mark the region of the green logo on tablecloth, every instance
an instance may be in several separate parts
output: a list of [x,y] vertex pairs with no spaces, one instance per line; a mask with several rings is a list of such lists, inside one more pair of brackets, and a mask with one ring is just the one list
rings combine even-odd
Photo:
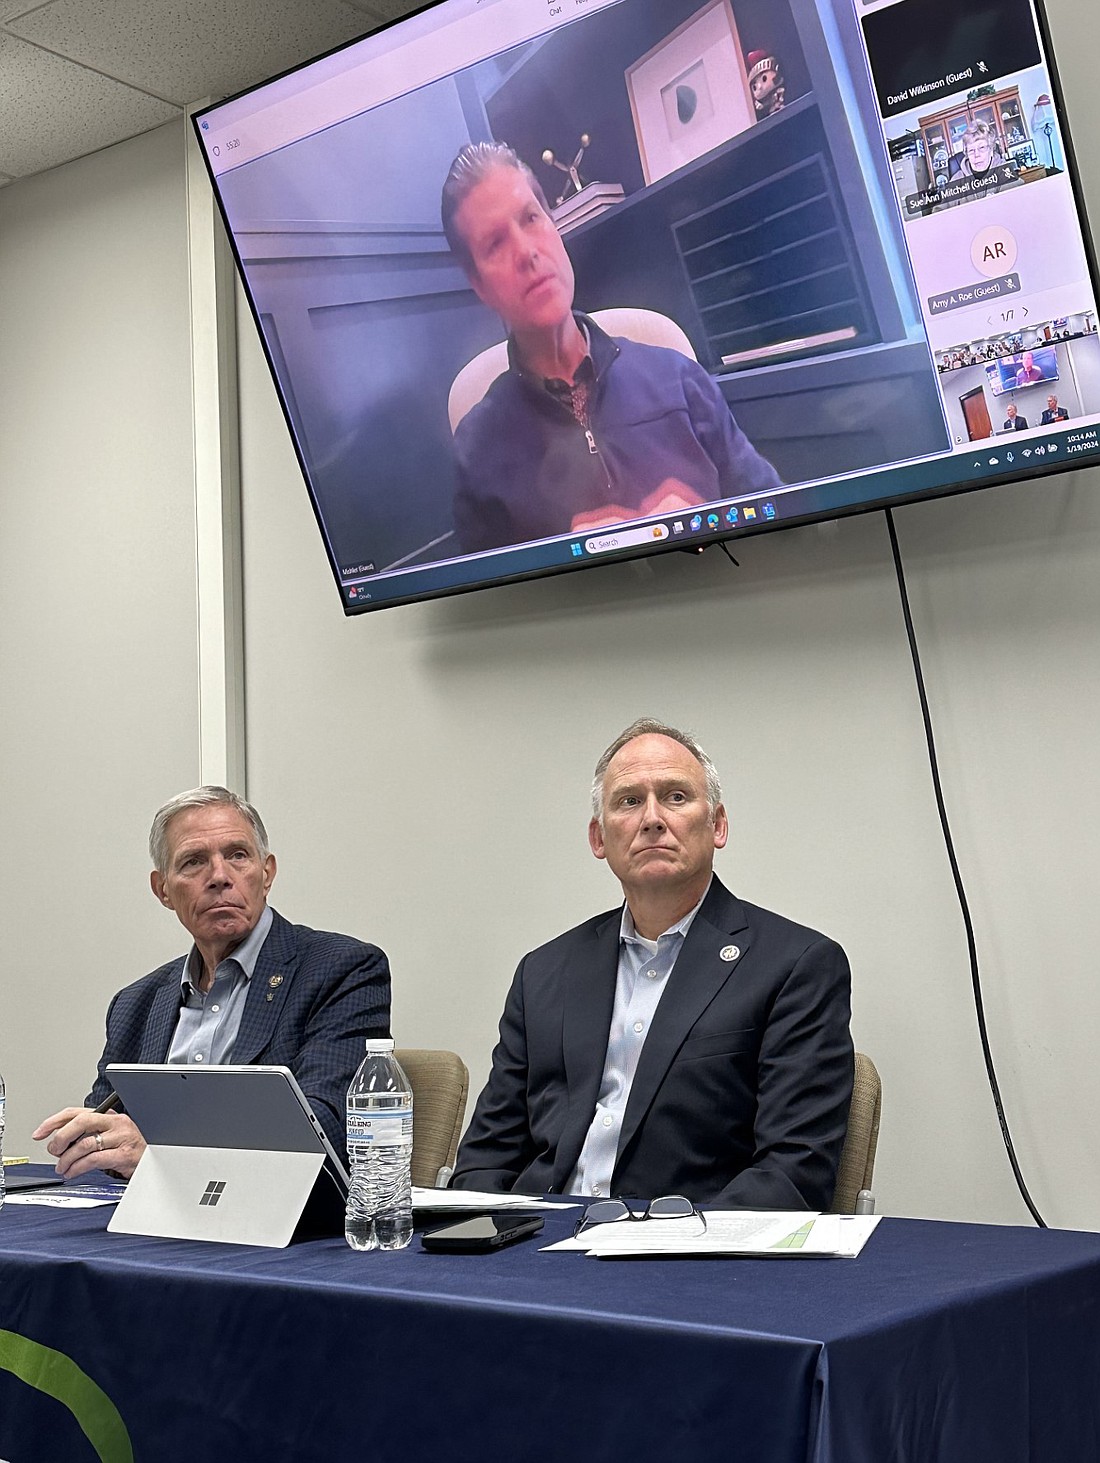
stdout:
[[69,1410],[88,1439],[102,1463],[133,1463],[133,1451],[126,1428],[117,1409],[101,1388],[68,1357],[58,1351],[6,1330],[0,1330],[0,1370],[8,1371],[30,1386],[58,1401]]

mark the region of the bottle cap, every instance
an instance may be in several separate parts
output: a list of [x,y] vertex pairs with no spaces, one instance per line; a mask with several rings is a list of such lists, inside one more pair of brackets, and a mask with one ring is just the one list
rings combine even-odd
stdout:
[[366,1054],[375,1054],[388,1053],[394,1051],[395,1043],[393,1038],[368,1038],[365,1043]]

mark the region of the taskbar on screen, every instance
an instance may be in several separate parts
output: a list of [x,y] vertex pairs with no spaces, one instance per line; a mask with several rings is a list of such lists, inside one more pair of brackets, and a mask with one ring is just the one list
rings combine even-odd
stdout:
[[343,580],[341,587],[346,613],[352,614],[572,569],[676,548],[689,549],[767,529],[823,520],[869,509],[1013,481],[1100,462],[1100,423],[1077,423],[1059,431],[987,439],[939,456],[826,481],[775,489],[766,494],[702,505],[687,512],[625,523],[505,549]]

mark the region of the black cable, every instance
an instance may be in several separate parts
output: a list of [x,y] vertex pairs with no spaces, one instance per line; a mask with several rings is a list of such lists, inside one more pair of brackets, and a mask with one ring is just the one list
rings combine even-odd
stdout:
[[1031,1198],[1018,1163],[1004,1110],[988,1037],[973,924],[960,872],[945,806],[927,697],[907,592],[902,562],[891,509],[886,506],[885,513],[904,618],[921,708],[935,797],[942,831],[965,929],[976,1014],[986,1071],[1007,1155],[1020,1193],[1035,1223],[1040,1227],[1048,1227]]

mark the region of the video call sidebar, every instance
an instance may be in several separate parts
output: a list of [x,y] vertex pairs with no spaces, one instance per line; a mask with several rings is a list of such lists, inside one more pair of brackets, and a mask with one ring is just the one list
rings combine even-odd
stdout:
[[[967,347],[966,363],[998,369],[1027,350],[1058,351],[1065,343],[1088,338],[1098,347],[1096,301],[1085,252],[1078,242],[1079,221],[1031,0],[989,0],[984,9],[961,11],[955,0],[895,0],[861,16],[869,75],[879,108],[883,142],[893,162],[902,146],[913,148],[924,163],[925,177],[895,168],[900,216],[930,350],[939,367],[945,411],[952,383],[944,360],[955,346]],[[687,546],[736,527],[762,527],[803,509],[797,484],[762,499],[718,503],[665,522],[609,528],[569,542],[569,552],[576,559],[638,546],[647,541],[680,541]],[[1039,408],[1028,431],[1007,435],[991,424],[988,441],[969,440],[956,431],[950,456],[963,458],[975,478],[995,478],[1049,458],[1066,459],[1100,449],[1100,429],[1083,421],[1039,426]],[[990,158],[971,142],[971,166],[962,168],[966,150],[961,134],[972,118],[987,118]],[[890,496],[892,468],[862,473],[865,501]],[[936,468],[945,457],[910,466],[933,489],[954,474]],[[945,155],[936,158],[926,146],[922,122],[942,129]],[[1012,389],[990,395],[993,412],[1003,416]],[[1043,403],[1057,381],[1031,390]],[[1100,401],[1081,403],[1086,415],[1100,415]]]
[[[1031,0],[988,0],[984,8],[961,10],[954,0],[898,0],[862,17],[865,51],[896,184],[903,229],[928,341],[938,366],[945,411],[952,402],[950,368],[962,364],[1000,370],[1004,361],[1030,350],[1061,351],[1066,344],[1087,339],[1096,350],[1096,300],[1085,251],[1079,240],[1079,218]],[[998,471],[1034,457],[1095,448],[1095,432],[1059,433],[1044,426],[1045,443],[976,456],[970,466]],[[999,435],[995,422],[1008,400],[994,391],[988,436]],[[971,453],[976,440],[954,431],[954,452]],[[1100,401],[1081,401],[1082,414],[1096,414]],[[1030,387],[1045,403],[1046,391]],[[1031,408],[1036,429],[1040,410]]]

